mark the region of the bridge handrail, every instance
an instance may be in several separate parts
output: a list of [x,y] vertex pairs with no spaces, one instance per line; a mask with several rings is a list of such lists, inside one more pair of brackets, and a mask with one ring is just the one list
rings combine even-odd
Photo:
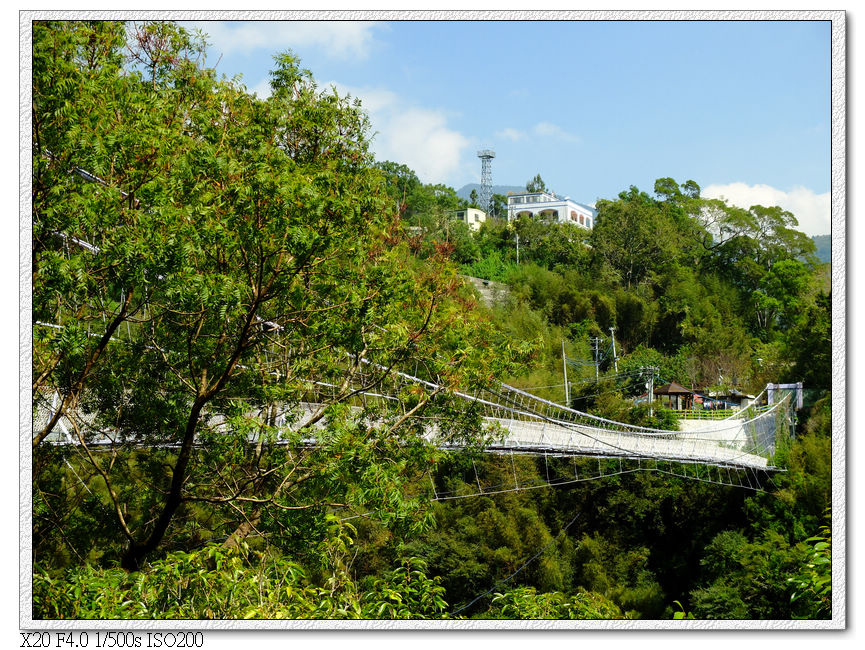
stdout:
[[[682,431],[673,431],[636,426],[618,422],[601,417],[582,412],[553,402],[502,383],[508,389],[554,407],[573,414],[600,422],[630,429],[640,432],[670,435],[682,434]],[[769,409],[750,420],[739,422],[734,425],[702,431],[702,433],[713,432],[720,432],[738,428],[746,424],[748,424],[765,415],[773,409]],[[783,402],[779,402],[776,406],[780,405]]]
[[[523,417],[530,421],[550,423],[594,440],[604,447],[634,454],[633,450],[607,440],[594,438],[592,434],[613,434],[660,439],[686,438],[690,440],[703,440],[723,446],[725,441],[714,438],[701,438],[705,435],[740,429],[759,420],[766,418],[790,399],[790,394],[786,394],[781,401],[768,407],[752,407],[739,411],[743,415],[756,412],[755,417],[745,420],[737,420],[728,426],[705,429],[691,432],[675,431],[632,425],[589,414],[534,395],[528,392],[503,383],[497,383],[502,395],[494,389],[486,389],[498,402],[455,390],[449,390],[453,395],[491,408],[516,417],[494,418],[505,420]],[[408,382],[425,386],[434,391],[442,390],[443,386],[361,358],[360,362],[372,366],[401,378]],[[366,395],[387,399],[399,399],[394,396],[360,390],[353,394]],[[745,451],[727,460],[754,455],[753,451]],[[319,382],[312,380],[311,385],[333,386],[324,382]],[[524,404],[524,399],[514,399],[518,396],[530,400],[530,404]],[[532,402],[549,408],[533,408]],[[575,420],[566,419],[570,414]],[[643,457],[657,457],[649,454]],[[727,419],[718,422],[731,422]],[[581,417],[583,422],[575,421]],[[38,323],[44,325],[54,325],[46,323]]]
[[[598,422],[613,425],[619,430],[625,429],[636,433],[653,434],[658,437],[665,436],[669,437],[682,434],[682,431],[673,431],[627,424],[618,422],[590,414],[550,401],[509,385],[500,383],[505,389],[566,412]],[[512,407],[508,407],[474,396],[458,391],[454,391],[454,395],[491,406],[534,418],[542,418],[573,426],[573,423],[555,418],[545,418],[534,413],[528,412]],[[715,433],[738,428],[751,423],[764,416],[782,404],[783,400],[771,408],[751,419],[734,424],[730,426],[701,431],[701,433]],[[422,384],[432,389],[440,389],[439,385],[394,369],[390,369],[393,373],[409,381]],[[363,358],[362,362],[376,367],[382,370],[388,370],[381,365]]]
[[703,409],[683,409],[671,411],[679,419],[717,420],[720,421],[733,419],[741,410],[727,409],[719,409],[715,410]]

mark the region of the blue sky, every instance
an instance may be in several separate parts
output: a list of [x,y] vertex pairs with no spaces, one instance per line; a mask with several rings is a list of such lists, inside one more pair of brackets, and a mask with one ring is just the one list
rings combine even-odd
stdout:
[[492,148],[497,154],[492,166],[494,184],[522,185],[539,172],[549,188],[585,204],[612,197],[632,185],[650,192],[657,177],[696,181],[708,196],[723,196],[736,205],[777,204],[793,212],[808,235],[830,233],[831,24],[826,21],[433,21],[321,22],[210,22],[194,24],[210,35],[208,62],[228,77],[241,74],[248,88],[265,95],[273,54],[290,48],[319,81],[361,98],[376,131],[372,146],[378,158],[403,163],[415,170],[423,181],[458,187],[481,179],[477,149]]

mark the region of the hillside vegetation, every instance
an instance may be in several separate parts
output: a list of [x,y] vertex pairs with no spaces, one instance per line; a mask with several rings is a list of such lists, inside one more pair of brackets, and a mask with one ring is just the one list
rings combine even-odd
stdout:
[[[739,209],[701,196],[697,184],[659,178],[650,194],[634,187],[599,203],[594,231],[524,219],[511,223],[491,219],[475,234],[451,215],[467,203],[449,186],[423,184],[405,164],[372,159],[367,118],[358,102],[321,88],[290,52],[275,56],[271,97],[261,99],[202,65],[203,40],[172,23],[58,22],[33,23],[33,272],[32,609],[35,619],[455,618],[576,619],[655,618],[826,618],[830,616],[831,295],[812,240],[797,230],[795,216],[778,208]],[[622,474],[569,485],[436,502],[437,493],[464,494],[476,485],[532,484],[606,460],[485,455],[486,432],[478,410],[453,395],[506,382],[562,402],[562,346],[569,358],[586,364],[570,375],[572,406],[610,418],[660,426],[670,415],[634,404],[636,370],[651,364],[663,379],[689,386],[757,391],[770,381],[803,381],[812,392],[781,472],[759,493],[653,473]],[[505,283],[508,291],[487,308],[462,275]],[[465,450],[445,453],[423,437],[432,421]],[[617,358],[606,352],[595,373],[592,339],[606,339],[615,327]],[[393,384],[393,369],[409,372],[440,388]],[[361,393],[392,391],[399,399],[360,400]]]

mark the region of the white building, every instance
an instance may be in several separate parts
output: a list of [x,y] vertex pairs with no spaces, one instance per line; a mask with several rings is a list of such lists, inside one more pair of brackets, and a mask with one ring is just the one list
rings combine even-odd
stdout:
[[467,224],[472,231],[476,231],[480,229],[481,224],[485,222],[487,217],[486,213],[479,209],[473,208],[462,209],[454,212],[455,218]]
[[588,229],[592,228],[596,212],[588,207],[572,201],[569,197],[559,198],[554,194],[546,192],[533,192],[535,193],[512,194],[508,195],[508,222],[512,221],[521,216],[528,216],[542,218],[557,223],[571,223]]

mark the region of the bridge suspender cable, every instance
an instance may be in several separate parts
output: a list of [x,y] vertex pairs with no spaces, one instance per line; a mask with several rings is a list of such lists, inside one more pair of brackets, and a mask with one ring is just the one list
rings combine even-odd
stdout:
[[495,583],[489,590],[478,596],[468,604],[453,612],[451,615],[454,616],[467,609],[479,600],[493,592],[498,586],[508,582],[512,579],[531,563],[546,551],[549,547],[558,542],[571,525],[580,517],[581,513],[580,511],[559,533],[556,537],[522,565],[513,573],[506,578]]

